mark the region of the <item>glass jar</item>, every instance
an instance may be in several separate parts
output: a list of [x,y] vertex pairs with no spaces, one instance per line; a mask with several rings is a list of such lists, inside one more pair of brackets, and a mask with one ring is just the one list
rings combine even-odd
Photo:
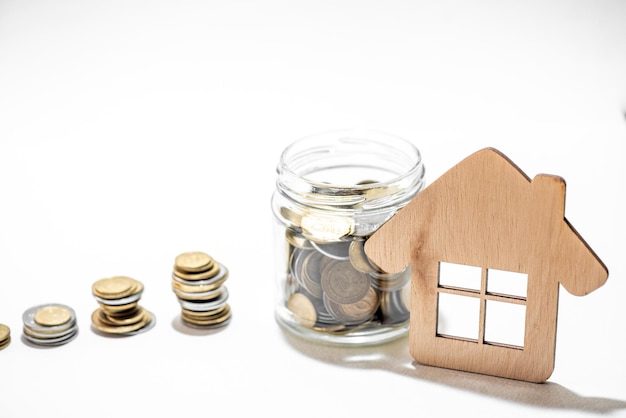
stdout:
[[277,168],[276,189],[272,197],[272,208],[275,219],[275,252],[276,270],[275,317],[281,327],[293,333],[312,340],[343,344],[376,344],[406,335],[409,324],[410,270],[395,274],[382,273],[365,255],[363,246],[368,237],[423,189],[424,168],[419,150],[405,139],[385,133],[372,131],[338,130],[313,135],[295,141],[282,152]]

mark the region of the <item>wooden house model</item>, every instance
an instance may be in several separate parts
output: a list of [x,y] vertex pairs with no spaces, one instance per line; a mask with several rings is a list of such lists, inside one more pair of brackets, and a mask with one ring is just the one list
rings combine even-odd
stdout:
[[[471,155],[449,170],[419,194],[369,238],[365,246],[368,257],[384,271],[391,273],[411,267],[411,295],[409,347],[413,359],[423,364],[541,383],[548,379],[554,368],[559,284],[574,295],[585,295],[602,285],[607,279],[609,271],[565,218],[565,181],[557,176],[541,174],[531,180],[508,158],[495,149],[486,148]],[[511,335],[510,317],[521,318],[521,329]],[[446,304],[453,307],[451,316],[444,316],[441,310]],[[456,329],[454,321],[468,323],[468,327]]]

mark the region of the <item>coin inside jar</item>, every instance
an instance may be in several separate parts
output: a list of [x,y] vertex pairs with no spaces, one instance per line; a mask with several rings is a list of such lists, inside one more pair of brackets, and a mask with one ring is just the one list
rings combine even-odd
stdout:
[[322,298],[322,289],[320,284],[321,276],[322,261],[325,256],[317,251],[310,251],[304,259],[302,266],[302,270],[299,276],[302,279],[300,284],[312,295],[318,298]]
[[345,304],[336,303],[326,296],[324,299],[325,305],[328,311],[341,323],[348,325],[355,325],[363,323],[370,320],[378,308],[380,303],[378,293],[375,289],[370,287],[366,295],[360,300],[353,303]]
[[316,309],[310,299],[301,293],[296,293],[291,295],[287,303],[288,308],[299,323],[306,327],[313,327],[317,319]]
[[354,231],[354,222],[351,218],[339,216],[326,216],[308,213],[302,217],[300,224],[304,236],[313,241],[324,242],[332,242],[348,236]]
[[348,254],[349,252],[349,259],[354,268],[361,272],[366,273],[373,273],[377,271],[371,263],[368,258],[364,250],[364,240],[355,240],[350,243]]
[[321,285],[324,292],[329,299],[337,303],[344,304],[354,303],[362,299],[368,292],[370,288],[370,279],[368,275],[360,272],[352,267],[352,264],[348,261],[339,261],[330,264],[323,270],[321,280]]

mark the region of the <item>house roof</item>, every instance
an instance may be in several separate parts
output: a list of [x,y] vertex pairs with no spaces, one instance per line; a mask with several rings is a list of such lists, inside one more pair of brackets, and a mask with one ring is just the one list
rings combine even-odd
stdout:
[[[385,240],[393,239],[388,235],[412,233],[411,246],[419,247],[420,251],[431,250],[449,260],[460,258],[468,264],[482,265],[505,270],[529,272],[539,267],[550,280],[559,281],[571,294],[584,295],[601,286],[608,278],[608,270],[564,216],[565,206],[565,181],[559,176],[539,174],[532,180],[501,152],[493,148],[485,148],[467,157],[437,179],[379,229]],[[369,247],[382,245],[376,232]],[[411,257],[408,253],[408,259],[389,264],[397,268],[399,262],[408,263]],[[388,249],[383,251],[389,255],[398,249]],[[373,254],[380,258],[380,251]]]

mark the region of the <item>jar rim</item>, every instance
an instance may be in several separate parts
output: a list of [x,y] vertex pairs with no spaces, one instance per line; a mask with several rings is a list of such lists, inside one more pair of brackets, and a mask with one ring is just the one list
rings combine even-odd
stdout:
[[[296,140],[286,147],[281,154],[277,170],[280,174],[299,179],[315,187],[334,189],[364,190],[383,187],[397,183],[408,177],[418,175],[421,179],[424,171],[421,153],[415,145],[403,137],[378,130],[366,129],[343,128],[324,131],[305,136]],[[320,147],[320,143],[332,146],[340,146],[344,144],[351,146],[359,142],[363,145],[373,145],[382,149],[398,151],[398,155],[404,159],[406,169],[392,177],[382,180],[373,180],[366,183],[345,184],[330,182],[324,182],[316,181],[307,177],[307,173],[298,172],[294,166],[304,153],[310,154],[317,151],[321,157],[326,157]]]
[[[384,132],[365,129],[336,129],[310,135],[296,140],[283,151],[277,169],[277,191],[298,204],[311,208],[349,211],[382,209],[398,205],[402,206],[423,188],[424,170],[420,152],[414,144],[404,138]],[[333,174],[341,171],[352,179],[344,183],[314,177]],[[366,172],[373,175],[386,177],[383,179],[369,179],[361,177]]]

